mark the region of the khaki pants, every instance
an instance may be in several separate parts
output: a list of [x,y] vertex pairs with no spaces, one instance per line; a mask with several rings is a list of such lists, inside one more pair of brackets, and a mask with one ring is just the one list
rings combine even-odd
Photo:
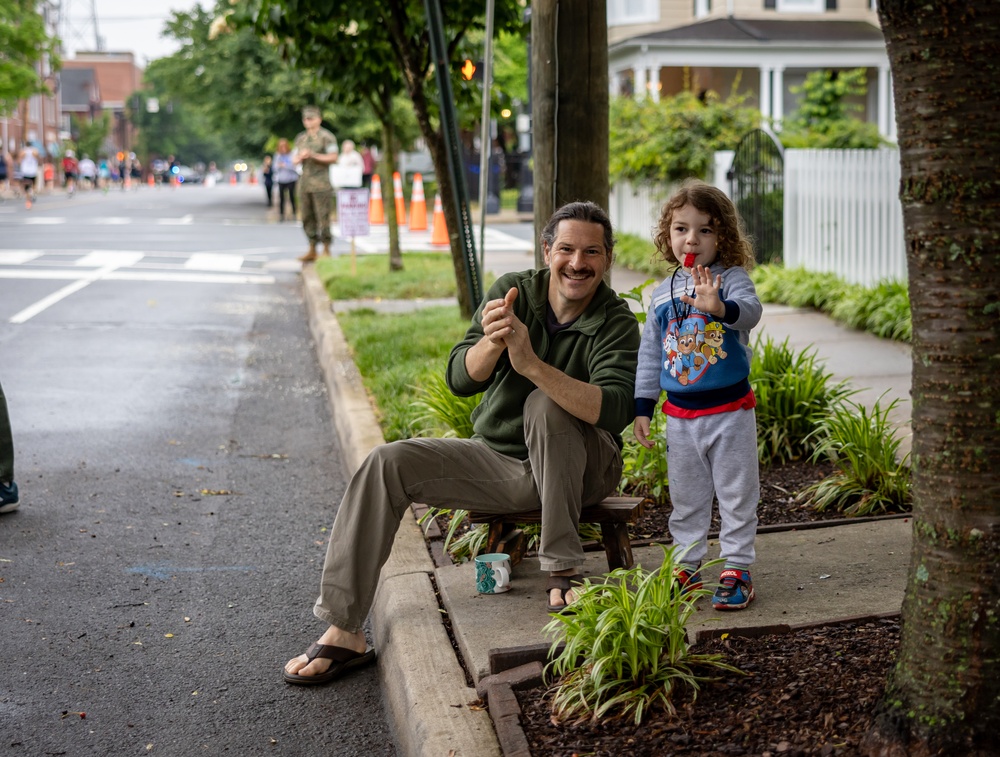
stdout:
[[539,556],[542,570],[553,571],[573,568],[583,564],[584,555],[577,528],[582,507],[600,502],[619,486],[622,466],[621,453],[612,435],[570,415],[538,389],[524,403],[525,436],[530,458],[524,461],[497,453],[481,441],[465,439],[409,439],[374,448],[352,478],[336,516],[323,569],[320,594],[313,613],[326,622],[352,632],[359,630],[370,610],[382,565],[386,562],[401,519],[412,502],[453,509],[462,508],[498,514],[543,510]]
[[330,221],[332,210],[332,190],[314,191],[299,191],[299,200],[302,216],[303,229],[312,246],[318,243],[329,245],[332,240]]

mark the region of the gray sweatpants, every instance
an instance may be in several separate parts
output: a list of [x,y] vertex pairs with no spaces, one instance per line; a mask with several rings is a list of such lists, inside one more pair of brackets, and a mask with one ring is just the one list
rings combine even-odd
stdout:
[[753,408],[687,419],[671,417],[667,419],[667,446],[669,489],[673,510],[669,520],[669,527],[673,542],[681,548],[691,547],[683,558],[684,564],[697,565],[705,557],[714,496],[719,500],[721,526],[719,539],[722,559],[730,564],[749,568],[755,560],[754,544],[758,519],[756,513],[760,493],[755,414]]
[[465,439],[410,439],[375,447],[351,479],[335,519],[322,572],[321,591],[313,613],[326,622],[352,632],[359,630],[370,610],[382,567],[388,558],[399,523],[412,502],[453,509],[460,508],[498,514],[543,510],[539,556],[542,570],[553,571],[575,568],[585,561],[578,530],[581,507],[600,502],[618,487],[622,468],[620,450],[612,435],[570,415],[539,390],[534,390],[524,405],[525,439],[530,457],[525,461],[497,453],[481,441]]

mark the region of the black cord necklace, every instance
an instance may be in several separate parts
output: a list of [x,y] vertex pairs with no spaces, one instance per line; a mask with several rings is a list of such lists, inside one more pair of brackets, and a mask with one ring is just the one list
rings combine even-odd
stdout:
[[[676,321],[678,329],[689,316],[693,306],[684,302],[678,297],[674,295],[676,278],[679,268],[675,268],[671,278],[671,300],[675,315],[677,317]],[[689,294],[693,299],[695,295],[693,285],[690,295],[684,286],[683,294]]]

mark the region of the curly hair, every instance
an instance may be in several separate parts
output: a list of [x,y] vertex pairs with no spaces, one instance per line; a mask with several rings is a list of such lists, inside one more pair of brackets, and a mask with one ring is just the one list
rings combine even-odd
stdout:
[[755,257],[751,240],[745,230],[743,222],[734,204],[720,189],[696,179],[688,179],[663,206],[653,239],[658,254],[669,266],[680,267],[680,263],[674,255],[671,246],[670,230],[674,212],[688,204],[709,216],[711,224],[717,235],[717,259],[725,268],[740,267],[749,270],[755,265]]

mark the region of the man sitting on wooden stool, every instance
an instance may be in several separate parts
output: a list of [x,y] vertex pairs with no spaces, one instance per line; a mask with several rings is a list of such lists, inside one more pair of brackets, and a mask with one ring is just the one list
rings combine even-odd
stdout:
[[452,349],[447,368],[448,386],[459,397],[486,393],[473,413],[474,435],[471,439],[414,438],[380,446],[370,453],[348,485],[333,526],[314,614],[330,625],[317,644],[285,665],[284,680],[296,684],[326,683],[375,658],[361,629],[373,601],[381,568],[387,559],[400,521],[411,502],[497,514],[542,510],[539,563],[550,575],[548,609],[556,613],[572,602],[584,554],[577,527],[582,507],[600,502],[617,488],[622,468],[620,431],[631,422],[639,332],[634,314],[603,280],[612,263],[613,237],[609,216],[594,203],[576,201],[556,210],[540,236],[547,268],[507,274],[497,280],[478,309],[463,340]]

